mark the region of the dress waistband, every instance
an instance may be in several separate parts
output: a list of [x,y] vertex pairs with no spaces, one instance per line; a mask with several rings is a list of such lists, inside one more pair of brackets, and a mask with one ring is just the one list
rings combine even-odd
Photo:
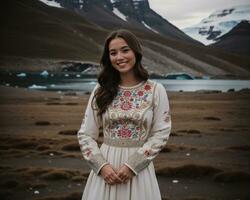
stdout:
[[140,141],[129,139],[114,139],[106,137],[104,137],[103,143],[111,146],[122,147],[141,147],[144,143],[144,141]]

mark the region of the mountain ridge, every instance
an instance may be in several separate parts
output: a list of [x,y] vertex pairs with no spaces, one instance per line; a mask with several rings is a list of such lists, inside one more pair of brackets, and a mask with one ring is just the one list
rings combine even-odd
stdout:
[[229,52],[241,54],[246,55],[250,55],[250,45],[249,47],[250,41],[250,22],[246,20],[243,20],[238,24],[231,30],[229,32],[218,38],[217,37],[217,42],[211,45],[213,47],[219,48]]
[[[186,42],[196,43],[200,44],[198,42],[187,35],[150,8],[148,0],[90,0],[80,0],[76,1],[58,0],[53,1],[58,3],[63,7],[69,9],[82,15],[89,20],[105,28],[110,28],[111,23],[113,28],[130,28],[131,23],[134,27],[133,28],[141,29],[145,31],[151,31],[156,32],[163,35],[163,36],[170,37],[174,39],[182,40]],[[122,14],[127,19],[125,20],[121,19],[115,14],[114,9]],[[114,20],[114,18],[109,18],[108,15],[112,14],[116,15],[120,20]],[[98,12],[98,17],[94,14]]]
[[[107,23],[110,29],[101,26],[69,9],[62,9],[48,6],[41,2],[36,0],[8,0],[1,9],[1,19],[5,19],[2,24],[2,35],[0,38],[2,46],[0,50],[0,69],[14,68],[15,64],[11,60],[12,57],[30,58],[35,70],[39,69],[35,64],[36,59],[46,64],[48,69],[55,69],[45,63],[48,62],[53,64],[54,60],[66,60],[89,61],[98,63],[102,51],[105,38],[111,30],[117,27]],[[189,73],[195,76],[228,76],[228,75],[245,77],[249,75],[249,65],[250,61],[249,57],[245,57],[235,54],[226,53],[226,52],[194,43],[187,42],[158,34],[151,31],[146,31],[142,28],[135,28],[130,24],[129,29],[137,35],[143,47],[143,64],[151,73],[164,74],[178,72],[182,72]],[[119,17],[115,18],[114,14],[103,11],[101,7],[96,7],[93,9],[107,14],[112,19],[116,19],[120,22]],[[19,69],[25,69],[27,62],[21,62]],[[18,59],[13,59],[16,63]],[[60,71],[60,67],[55,68]]]
[[206,45],[212,44],[216,42],[218,38],[222,36],[231,30],[239,23],[243,20],[247,20],[250,21],[250,4],[245,4],[247,5],[241,5],[218,10],[209,15],[208,17],[201,20],[201,22],[195,25],[182,29],[183,31],[191,37],[201,42]]

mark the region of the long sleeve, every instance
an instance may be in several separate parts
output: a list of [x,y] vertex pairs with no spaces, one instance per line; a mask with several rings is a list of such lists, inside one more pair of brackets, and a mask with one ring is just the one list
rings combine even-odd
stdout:
[[85,113],[85,116],[83,120],[80,128],[77,134],[78,139],[83,156],[93,171],[97,174],[98,174],[100,170],[104,165],[108,163],[103,156],[100,150],[96,141],[98,139],[99,135],[99,129],[101,125],[101,119],[97,114],[97,110],[94,108],[93,110],[92,101],[95,92],[98,87],[98,85],[97,84],[90,96]]
[[135,153],[130,156],[128,160],[125,164],[137,175],[140,171],[147,167],[152,160],[158,155],[160,151],[166,144],[168,140],[170,134],[171,128],[171,120],[169,104],[168,97],[165,89],[159,82],[156,86],[153,99],[153,119],[151,129],[147,140],[142,147],[138,149]]

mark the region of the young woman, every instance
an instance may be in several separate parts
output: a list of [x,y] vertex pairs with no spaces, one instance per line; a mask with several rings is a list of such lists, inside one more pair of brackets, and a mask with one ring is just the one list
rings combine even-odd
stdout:
[[[106,39],[103,53],[101,59],[102,70],[98,78],[98,82],[91,95],[85,113],[85,118],[78,133],[78,138],[83,156],[92,169],[88,178],[83,195],[82,200],[160,200],[161,196],[152,161],[166,144],[170,134],[171,126],[171,121],[168,97],[166,91],[162,85],[148,79],[148,74],[141,64],[142,54],[141,46],[136,36],[129,31],[125,30],[118,30],[111,33]],[[103,132],[104,140],[100,148],[98,146],[96,141],[99,135],[99,132]]]

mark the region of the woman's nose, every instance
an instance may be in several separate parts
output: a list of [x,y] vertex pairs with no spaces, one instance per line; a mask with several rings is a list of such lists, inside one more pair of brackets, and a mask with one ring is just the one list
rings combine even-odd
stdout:
[[117,55],[117,59],[120,60],[118,59],[123,59],[123,55],[122,52],[118,52]]

